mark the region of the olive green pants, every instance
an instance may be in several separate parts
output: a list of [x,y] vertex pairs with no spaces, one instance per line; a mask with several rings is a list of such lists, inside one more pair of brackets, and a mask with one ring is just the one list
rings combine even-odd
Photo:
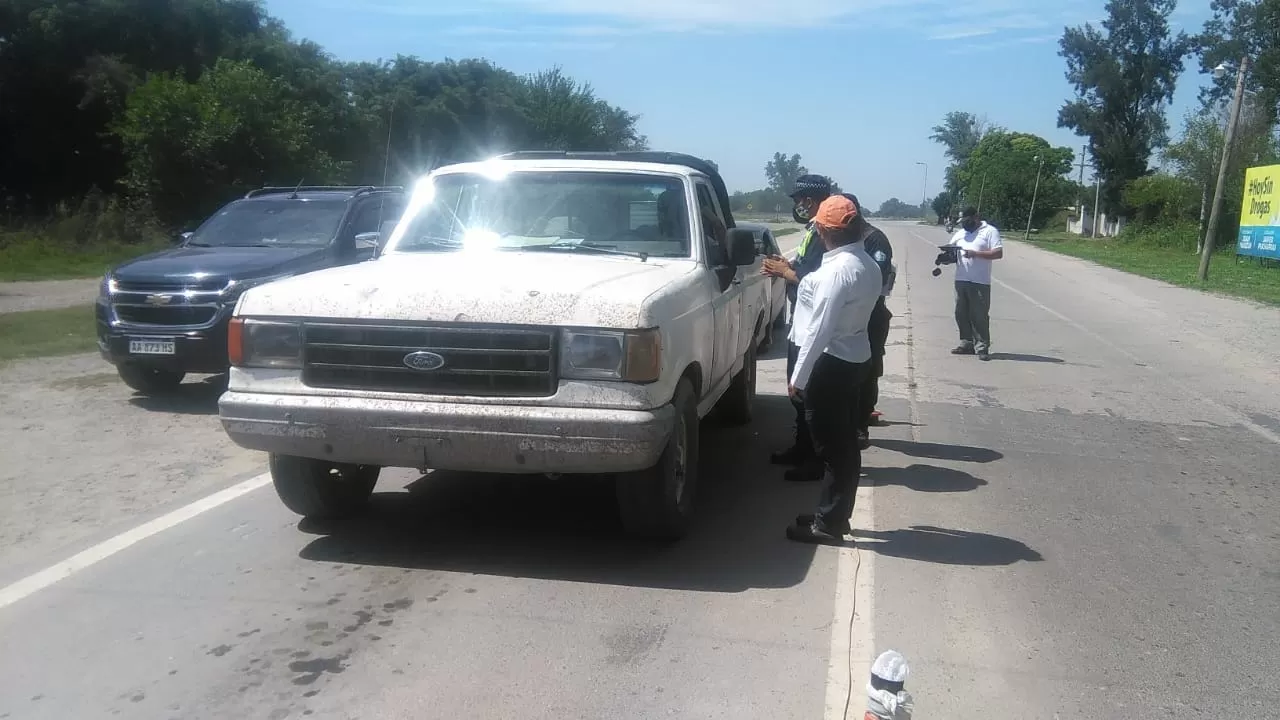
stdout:
[[979,354],[989,352],[991,342],[989,317],[991,298],[991,285],[964,281],[956,281],[955,317],[962,346],[971,347]]

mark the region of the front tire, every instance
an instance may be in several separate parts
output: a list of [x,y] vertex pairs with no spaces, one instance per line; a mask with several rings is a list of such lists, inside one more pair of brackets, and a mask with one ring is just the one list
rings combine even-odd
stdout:
[[288,509],[306,518],[319,519],[332,519],[354,515],[365,508],[378,479],[380,468],[375,466],[345,464],[290,456],[271,454],[269,460],[270,471],[277,494]]
[[756,394],[758,349],[753,344],[748,350],[742,370],[735,376],[725,394],[721,399],[719,408],[720,416],[725,423],[737,426],[749,424],[753,418],[753,408]]
[[150,395],[161,395],[173,392],[183,381],[186,373],[136,364],[122,364],[117,366],[118,375],[127,386],[138,392]]
[[680,539],[688,532],[693,516],[698,477],[699,443],[699,419],[697,413],[697,400],[690,381],[682,378],[671,401],[676,413],[676,422],[659,461],[652,468],[618,475],[616,482],[616,499],[624,528],[631,534],[651,539],[671,541]]

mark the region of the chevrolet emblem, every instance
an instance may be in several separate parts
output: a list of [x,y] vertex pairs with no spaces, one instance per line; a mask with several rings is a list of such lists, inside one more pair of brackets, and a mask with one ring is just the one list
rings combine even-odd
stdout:
[[150,305],[165,305],[171,303],[173,299],[173,296],[164,294],[152,294],[145,297],[145,302]]

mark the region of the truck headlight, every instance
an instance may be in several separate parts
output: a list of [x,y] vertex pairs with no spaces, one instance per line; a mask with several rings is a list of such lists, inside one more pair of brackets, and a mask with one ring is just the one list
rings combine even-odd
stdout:
[[560,358],[560,376],[567,379],[612,380],[640,383],[654,382],[659,378],[661,370],[661,337],[657,328],[641,330],[565,330],[562,334]]
[[301,325],[295,322],[260,320],[235,317],[230,320],[228,331],[228,354],[231,365],[238,367],[297,369],[301,367]]

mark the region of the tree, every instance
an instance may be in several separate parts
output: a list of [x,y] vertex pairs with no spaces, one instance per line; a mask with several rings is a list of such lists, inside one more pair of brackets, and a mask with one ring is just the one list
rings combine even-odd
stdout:
[[938,219],[939,224],[951,216],[953,208],[955,204],[955,197],[951,192],[944,190],[934,197],[930,204],[931,208]]
[[341,165],[315,147],[315,134],[298,102],[290,97],[287,85],[251,64],[222,59],[192,84],[167,74],[155,74],[129,96],[124,116],[113,128],[129,159],[124,185],[133,195],[149,198],[161,219],[173,223],[212,212],[224,201],[227,189],[261,186],[279,178],[307,180],[316,185],[334,181],[341,173]]
[[977,204],[980,197],[982,214],[999,228],[1025,227],[1035,195],[1035,213],[1032,219],[1032,226],[1041,227],[1063,207],[1074,202],[1075,185],[1064,176],[1072,170],[1074,151],[1064,147],[1053,148],[1044,139],[1032,134],[994,130],[986,135],[957,174],[966,204]]
[[[1251,58],[1251,70],[1246,77],[1246,85],[1270,125],[1274,125],[1280,115],[1280,0],[1212,0],[1213,14],[1199,39],[1201,47],[1200,64],[1203,71],[1209,73],[1221,63],[1234,68],[1246,54]],[[1232,96],[1235,83],[1235,72],[1228,72],[1201,90],[1202,100],[1209,104],[1223,104]]]
[[[1197,217],[1202,232],[1207,222],[1208,204],[1215,189],[1223,145],[1224,120],[1221,113],[1206,108],[1186,115],[1182,136],[1164,150],[1163,157],[1170,170],[1196,188]],[[1235,236],[1240,207],[1234,200],[1242,197],[1244,169],[1251,166],[1272,164],[1280,161],[1280,139],[1275,136],[1264,108],[1246,105],[1239,121],[1224,187],[1221,229],[1215,243],[1230,242]]]
[[878,211],[876,211],[875,216],[885,218],[918,218],[924,215],[923,210],[920,206],[908,204],[895,197],[887,200],[882,203]]
[[784,193],[789,193],[799,177],[808,173],[808,169],[801,164],[801,155],[793,154],[789,157],[780,152],[776,152],[771,160],[765,164],[765,173],[769,188]]
[[1066,78],[1075,88],[1077,98],[1064,104],[1059,113],[1058,124],[1088,138],[1096,171],[1101,176],[1107,205],[1114,207],[1122,201],[1122,189],[1132,180],[1147,174],[1151,153],[1166,142],[1167,125],[1162,111],[1171,100],[1185,58],[1193,48],[1193,41],[1183,32],[1171,36],[1168,19],[1176,5],[1176,0],[1109,0],[1105,7],[1107,15],[1100,32],[1090,24],[1066,30],[1060,41],[1060,54],[1067,62]]
[[0,12],[0,207],[19,218],[42,218],[58,207],[111,207],[109,200],[81,201],[96,190],[130,194],[130,207],[155,206],[169,223],[185,224],[253,184],[336,181],[355,183],[407,182],[444,162],[473,159],[509,149],[634,149],[646,146],[635,115],[610,104],[557,69],[523,77],[482,60],[428,62],[408,55],[374,63],[340,63],[313,42],[298,41],[255,0],[2,0]]
[[930,139],[944,146],[944,154],[956,165],[962,165],[977,147],[983,136],[988,132],[995,129],[985,116],[980,117],[968,112],[954,111],[948,113],[941,124],[933,127]]

